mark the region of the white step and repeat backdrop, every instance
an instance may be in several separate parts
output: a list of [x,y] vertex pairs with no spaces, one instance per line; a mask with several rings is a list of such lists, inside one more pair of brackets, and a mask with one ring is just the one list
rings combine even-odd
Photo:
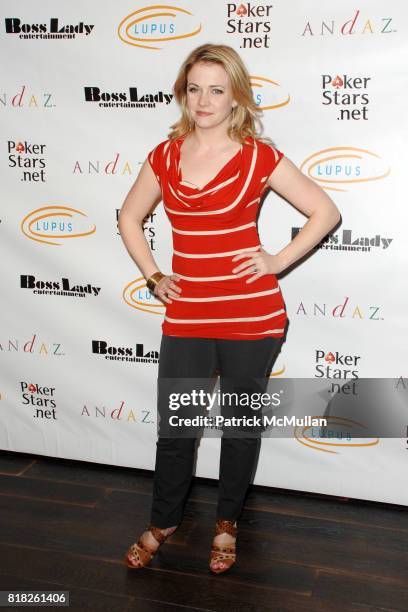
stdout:
[[[279,279],[291,321],[288,336],[271,376],[309,378],[392,378],[404,390],[407,383],[407,205],[406,200],[407,88],[407,7],[398,0],[326,3],[322,0],[230,3],[223,0],[183,0],[161,5],[121,0],[114,3],[34,0],[3,1],[1,5],[0,38],[3,62],[0,89],[2,196],[0,232],[2,273],[0,445],[3,449],[124,466],[154,469],[156,430],[156,383],[164,305],[151,296],[139,271],[123,245],[117,227],[118,212],[149,150],[166,137],[179,112],[171,92],[179,65],[192,48],[207,42],[229,44],[241,53],[250,72],[255,99],[263,111],[264,132],[304,172],[329,193],[342,213],[342,224],[320,244],[311,257]],[[341,440],[316,441],[294,434],[292,439],[264,439],[255,483],[307,491],[408,504],[405,480],[408,454],[406,438],[364,439],[357,445]],[[265,249],[274,253],[288,243],[307,219],[271,190],[263,205],[259,220],[259,233]],[[171,229],[162,204],[145,221],[145,234],[160,269],[171,274]],[[204,438],[199,448],[196,475],[217,478],[220,439]]]

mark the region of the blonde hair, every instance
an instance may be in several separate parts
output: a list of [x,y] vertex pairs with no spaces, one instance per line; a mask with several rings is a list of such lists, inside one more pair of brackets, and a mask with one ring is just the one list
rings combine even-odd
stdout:
[[181,109],[181,117],[177,122],[170,126],[172,130],[168,135],[169,140],[174,140],[194,130],[194,123],[189,115],[187,107],[187,76],[191,68],[198,62],[211,62],[221,65],[227,73],[230,81],[233,96],[237,103],[231,112],[228,133],[230,138],[243,144],[246,138],[250,136],[273,145],[273,142],[268,138],[260,135],[263,128],[261,120],[262,112],[255,103],[251,87],[249,74],[239,54],[230,46],[207,43],[198,47],[191,52],[180,67],[178,75],[173,87],[174,96]]

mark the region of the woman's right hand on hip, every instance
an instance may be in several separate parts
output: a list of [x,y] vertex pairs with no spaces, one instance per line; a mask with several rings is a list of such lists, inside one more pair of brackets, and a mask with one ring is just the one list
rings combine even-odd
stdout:
[[156,286],[154,291],[154,295],[158,297],[162,300],[167,303],[172,303],[172,298],[177,299],[182,290],[176,283],[178,281],[182,279],[176,274],[167,275],[159,281]]

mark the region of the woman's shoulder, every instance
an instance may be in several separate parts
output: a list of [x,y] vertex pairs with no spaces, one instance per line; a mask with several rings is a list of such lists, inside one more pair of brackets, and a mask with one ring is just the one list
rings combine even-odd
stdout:
[[278,149],[271,139],[264,140],[259,137],[258,137],[252,139],[256,144],[261,151],[265,152],[265,151],[269,153],[271,151],[275,152],[279,150]]
[[170,139],[166,139],[166,140],[161,141],[154,146],[150,151],[149,154],[151,154],[162,153],[170,144]]
[[158,178],[161,175],[163,167],[164,167],[165,153],[170,143],[168,138],[158,143],[149,151],[147,155],[147,159],[149,163]]
[[276,165],[285,154],[279,149],[276,146],[271,139],[265,140],[261,140],[257,138],[253,140],[255,140],[261,157],[269,161],[267,163],[274,162]]
[[169,138],[165,140],[161,141],[154,146],[148,153],[147,157],[150,164],[157,173],[162,164],[162,160],[164,160],[166,152],[171,143]]
[[256,138],[256,144],[258,148],[258,155],[259,163],[261,164],[266,176],[270,175],[279,163],[284,156],[284,153],[278,149],[270,139],[267,141]]

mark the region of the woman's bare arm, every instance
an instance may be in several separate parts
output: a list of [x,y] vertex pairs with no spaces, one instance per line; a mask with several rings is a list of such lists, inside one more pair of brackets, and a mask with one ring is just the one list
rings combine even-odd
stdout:
[[289,244],[282,249],[276,256],[282,262],[282,271],[311,250],[317,244],[321,241],[337,223],[341,217],[339,210],[326,192],[297,168],[294,163],[287,158],[283,157],[268,179],[267,184],[309,218],[302,228]]
[[143,231],[143,220],[161,200],[161,190],[157,179],[148,161],[146,159],[121,208],[119,215],[118,225],[121,237],[130,255],[137,265],[146,279],[159,270],[159,268],[153,257],[152,253]]

